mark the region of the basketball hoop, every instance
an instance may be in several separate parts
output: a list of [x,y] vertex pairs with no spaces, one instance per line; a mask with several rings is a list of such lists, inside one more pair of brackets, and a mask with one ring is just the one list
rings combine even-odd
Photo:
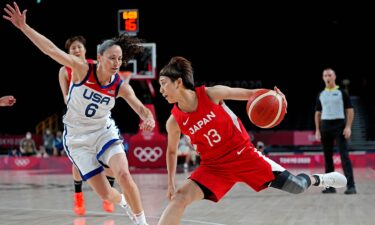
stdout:
[[125,82],[129,82],[133,74],[133,72],[131,71],[119,71],[118,73],[121,79],[125,81]]

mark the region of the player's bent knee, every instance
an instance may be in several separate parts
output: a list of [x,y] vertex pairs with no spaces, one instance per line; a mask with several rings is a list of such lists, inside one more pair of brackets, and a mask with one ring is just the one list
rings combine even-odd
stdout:
[[174,200],[176,204],[181,205],[181,207],[185,207],[190,204],[192,203],[192,199],[182,191],[181,190],[177,190],[177,191],[174,198],[173,197],[173,202]]
[[122,170],[118,171],[115,175],[115,178],[129,180],[133,179],[132,178],[130,173],[129,170],[120,169]]
[[276,176],[275,180],[271,182],[270,186],[278,189],[286,191],[290,193],[297,194],[302,193],[312,184],[308,175],[302,173],[296,176],[285,170],[277,175]]

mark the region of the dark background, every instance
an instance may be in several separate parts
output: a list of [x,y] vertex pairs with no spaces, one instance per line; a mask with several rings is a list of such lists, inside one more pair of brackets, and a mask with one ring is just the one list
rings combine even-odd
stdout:
[[[168,1],[134,0],[121,1],[111,0],[100,1],[76,0],[42,0],[38,5],[34,0],[17,1],[22,9],[28,8],[27,19],[28,24],[51,40],[63,50],[65,40],[74,35],[82,35],[87,38],[88,58],[96,58],[96,46],[100,41],[117,35],[117,13],[119,9],[139,9],[140,29],[138,36],[146,40],[157,44],[157,65],[159,69],[168,62],[169,58],[176,55],[184,56],[193,62],[196,83],[211,85],[222,83],[227,85],[251,88],[272,88],[276,85],[285,93],[289,104],[288,113],[284,121],[276,129],[291,129],[300,130],[313,129],[313,114],[316,95],[324,86],[321,76],[323,68],[330,67],[336,70],[338,78],[337,83],[341,84],[342,79],[350,79],[350,95],[361,95],[364,89],[363,84],[365,79],[371,84],[374,74],[374,34],[375,16],[368,5],[350,2],[339,2],[319,3],[314,1],[301,3],[256,3],[235,0],[221,3],[214,1]],[[58,82],[58,71],[61,66],[41,52],[17,29],[6,20],[1,19],[0,24],[2,49],[0,95],[14,95],[18,100],[14,107],[0,108],[0,133],[22,134],[29,130],[34,131],[36,124],[54,113],[62,113],[65,107]],[[121,98],[112,112],[122,132],[137,132],[138,117]],[[164,131],[164,124],[171,107],[158,93],[153,101],[156,105],[157,115]],[[229,106],[242,118],[246,118],[245,106],[247,102],[228,102]],[[141,101],[147,101],[143,97],[146,92],[140,81],[130,81]],[[257,129],[248,120],[242,119],[248,129]],[[158,92],[159,84],[154,81],[154,87]]]

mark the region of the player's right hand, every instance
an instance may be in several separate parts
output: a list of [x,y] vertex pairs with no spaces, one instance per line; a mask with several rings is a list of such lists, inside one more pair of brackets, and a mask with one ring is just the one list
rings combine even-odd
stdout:
[[167,196],[168,199],[171,200],[174,198],[175,192],[175,186],[173,185],[168,185]]
[[6,8],[4,8],[4,10],[7,15],[3,15],[3,18],[11,22],[15,26],[19,29],[22,29],[26,24],[26,14],[27,10],[26,9],[22,11],[22,14],[16,2],[13,3],[13,4],[13,8],[10,4],[6,4]]

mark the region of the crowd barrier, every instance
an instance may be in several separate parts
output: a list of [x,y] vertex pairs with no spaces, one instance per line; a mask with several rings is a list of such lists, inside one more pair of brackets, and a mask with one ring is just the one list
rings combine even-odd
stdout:
[[[139,168],[166,168],[166,156],[167,138],[166,134],[160,133],[158,123],[154,131],[148,132],[142,132],[140,129],[136,135],[124,134],[124,141],[129,145],[128,159],[130,167]],[[71,164],[68,158],[64,157],[53,157],[47,158],[25,157],[16,158],[4,156],[0,158],[0,169],[17,170],[28,169],[48,169],[50,168],[65,171],[70,171]],[[314,135],[312,131],[285,131],[273,132],[252,133],[254,144],[257,140],[261,140],[268,145],[276,144],[290,146],[295,146],[294,148],[298,150],[298,146],[318,146],[320,142],[316,142]],[[285,167],[324,167],[324,156],[320,153],[308,154],[301,151],[296,151],[299,154],[290,154],[272,155],[268,157]],[[350,155],[354,167],[374,167],[375,163],[375,153],[369,152],[354,152]],[[18,143],[23,135],[0,135],[0,146],[11,147]],[[339,154],[334,154],[334,161],[336,165],[341,164]],[[149,108],[154,114],[154,108],[150,104]],[[40,137],[36,139],[40,142]]]
[[[40,158],[32,156],[30,157],[12,157],[4,156],[0,158],[0,170],[47,170],[71,173],[71,161],[66,157],[58,157]],[[301,154],[283,154],[279,155],[271,155],[268,157],[286,168],[324,168],[324,156],[321,154],[313,154],[309,155]],[[357,168],[370,167],[375,169],[375,153],[365,153],[361,154],[349,154],[352,161],[353,167]],[[160,164],[160,166],[156,168],[155,164],[148,164],[146,163],[135,168],[138,168],[165,169],[167,167],[163,164]],[[341,168],[341,162],[339,154],[334,154],[334,163],[337,168]],[[129,160],[130,165],[135,163],[129,159]]]

